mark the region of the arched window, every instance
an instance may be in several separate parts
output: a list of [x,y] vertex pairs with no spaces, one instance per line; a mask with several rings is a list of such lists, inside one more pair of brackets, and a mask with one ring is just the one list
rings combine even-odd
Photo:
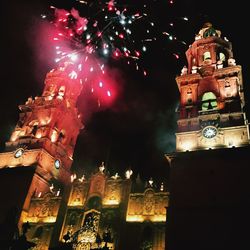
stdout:
[[211,55],[209,51],[205,51],[207,52],[204,52],[203,57],[204,62],[206,60],[210,60],[211,59]]
[[101,210],[99,209],[101,209],[101,205],[102,203],[101,198],[97,196],[92,196],[94,197],[91,197],[88,201],[87,205],[89,209]]
[[203,111],[208,110],[216,109],[217,107],[217,102],[215,94],[212,92],[207,92],[203,94],[202,99],[202,109]]
[[219,59],[222,63],[223,62],[227,59],[226,58],[224,53],[220,52],[219,55]]
[[216,30],[211,26],[212,27],[210,27],[204,31],[203,37],[205,38],[213,36],[218,36],[218,34]]
[[150,227],[149,225],[145,227],[142,233],[142,239],[141,248],[139,249],[146,250],[152,250],[153,248],[153,232],[152,227]]
[[192,103],[192,90],[190,87],[187,91],[187,104],[188,104]]
[[58,140],[60,143],[64,143],[65,141],[65,131],[63,130],[61,130],[58,136]]

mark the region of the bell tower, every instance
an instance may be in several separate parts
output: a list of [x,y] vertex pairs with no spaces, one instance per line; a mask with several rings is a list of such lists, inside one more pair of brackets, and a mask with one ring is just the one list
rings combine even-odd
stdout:
[[221,32],[213,27],[211,23],[205,23],[203,27],[196,36],[193,43],[186,52],[188,67],[184,66],[180,75],[176,79],[177,84],[180,92],[180,100],[178,124],[178,130],[176,134],[176,151],[190,151],[202,149],[236,147],[249,144],[249,135],[248,122],[244,110],[244,98],[241,66],[236,64],[234,57],[233,59],[232,44],[225,38],[221,38]]
[[[23,169],[35,169],[27,186],[27,191],[23,196],[19,205],[19,213],[27,211],[31,198],[34,193],[44,193],[48,191],[51,184],[50,181],[54,180],[63,186],[70,182],[70,169],[73,159],[73,152],[79,132],[82,127],[81,117],[76,107],[76,102],[82,88],[81,81],[75,75],[70,64],[66,63],[62,66],[46,74],[44,90],[42,96],[38,96],[34,98],[29,97],[25,104],[19,106],[20,112],[19,119],[10,139],[6,144],[6,151],[0,154],[0,169],[10,169],[11,171]],[[13,196],[11,202],[16,198]]]

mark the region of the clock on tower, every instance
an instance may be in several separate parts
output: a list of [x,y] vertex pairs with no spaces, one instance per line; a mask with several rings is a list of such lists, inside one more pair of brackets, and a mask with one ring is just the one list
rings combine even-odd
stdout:
[[243,109],[244,105],[244,98],[241,66],[236,64],[233,57],[232,46],[228,40],[221,37],[221,32],[213,27],[211,23],[206,23],[196,36],[193,43],[186,52],[186,56],[188,65],[184,67],[180,75],[176,79],[180,93],[180,99],[178,125],[178,130],[176,134],[176,151],[196,150],[212,148],[235,147],[249,145],[249,136],[248,123]]

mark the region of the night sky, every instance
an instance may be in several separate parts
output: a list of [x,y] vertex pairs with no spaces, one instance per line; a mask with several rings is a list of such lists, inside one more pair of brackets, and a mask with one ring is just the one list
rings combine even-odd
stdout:
[[[181,69],[186,63],[184,54],[190,44],[194,41],[194,36],[206,21],[212,22],[214,27],[222,31],[222,36],[226,36],[232,43],[234,55],[237,63],[243,66],[243,82],[245,89],[246,107],[247,115],[250,99],[249,88],[250,73],[248,31],[248,21],[246,1],[236,1],[232,4],[228,1],[190,1],[176,0],[172,6],[166,0],[144,1],[155,5],[152,15],[157,24],[157,29],[164,31],[171,31],[181,40],[185,41],[187,45],[176,42],[172,42],[162,36],[153,44],[149,46],[149,53],[143,59],[143,64],[149,73],[146,78],[140,72],[122,62],[112,63],[112,68],[117,73],[120,83],[119,90],[119,97],[109,109],[94,110],[85,106],[93,107],[93,103],[79,100],[79,108],[84,117],[85,129],[80,132],[75,151],[73,169],[85,174],[97,166],[103,161],[111,174],[118,172],[123,175],[125,169],[132,167],[135,177],[139,171],[142,179],[154,178],[158,177],[159,182],[166,179],[168,172],[168,164],[164,157],[164,153],[173,152],[175,147],[176,116],[175,111],[178,105],[179,94],[175,81],[175,77],[180,74]],[[70,9],[75,1],[32,1],[10,0],[1,2],[1,80],[0,102],[1,106],[0,117],[0,134],[1,150],[4,150],[4,143],[9,137],[18,119],[18,105],[24,103],[28,97],[40,95],[43,88],[43,82],[46,74],[54,65],[51,49],[44,45],[44,37],[40,40],[39,28],[41,21],[40,15],[45,12],[51,4],[57,7]],[[168,24],[173,21],[176,25],[172,30]],[[177,60],[172,53],[178,53],[181,57]],[[188,22],[181,20],[185,15],[189,18]],[[137,0],[129,2],[142,2]]]

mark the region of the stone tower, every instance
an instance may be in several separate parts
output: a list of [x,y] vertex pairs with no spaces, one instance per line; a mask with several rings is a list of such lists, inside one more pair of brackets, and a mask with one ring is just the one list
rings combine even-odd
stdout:
[[244,101],[241,66],[236,64],[233,54],[231,44],[226,38],[222,38],[219,30],[214,29],[211,23],[206,23],[196,36],[193,43],[186,52],[188,67],[184,66],[180,75],[176,79],[180,93],[180,101],[178,125],[178,130],[176,134],[176,151],[191,151],[201,149],[235,147],[244,145],[249,143],[249,138],[248,123],[243,110],[244,106]]
[[166,155],[170,166],[169,188],[170,198],[166,231],[166,249],[180,249],[207,250],[211,249],[218,250],[249,248],[248,234],[246,229],[250,222],[249,210],[250,206],[250,191],[249,180],[250,170],[247,164],[250,160],[249,130],[244,109],[244,97],[241,70],[241,66],[236,64],[233,56],[231,43],[225,38],[221,38],[221,32],[213,28],[210,23],[206,23],[196,36],[193,43],[186,52],[188,67],[183,68],[180,75],[176,79],[180,93],[180,102],[178,124],[178,130],[176,134],[176,152]]
[[[10,139],[6,144],[6,151],[0,154],[0,169],[5,169],[9,171],[21,171],[16,184],[18,189],[22,190],[22,194],[16,193],[6,201],[5,210],[7,210],[12,206],[17,206],[19,217],[21,213],[24,218],[29,206],[31,197],[36,194],[49,192],[52,180],[63,186],[70,182],[70,169],[73,159],[73,153],[79,131],[83,126],[81,122],[81,117],[76,107],[76,102],[82,88],[81,82],[73,77],[71,73],[70,65],[66,64],[64,66],[51,71],[46,75],[44,91],[41,96],[38,96],[33,99],[29,97],[24,105],[19,106],[20,112],[19,119]],[[29,171],[29,177],[24,179],[22,171]],[[22,186],[18,187],[19,179]],[[18,202],[14,201],[18,198]]]

